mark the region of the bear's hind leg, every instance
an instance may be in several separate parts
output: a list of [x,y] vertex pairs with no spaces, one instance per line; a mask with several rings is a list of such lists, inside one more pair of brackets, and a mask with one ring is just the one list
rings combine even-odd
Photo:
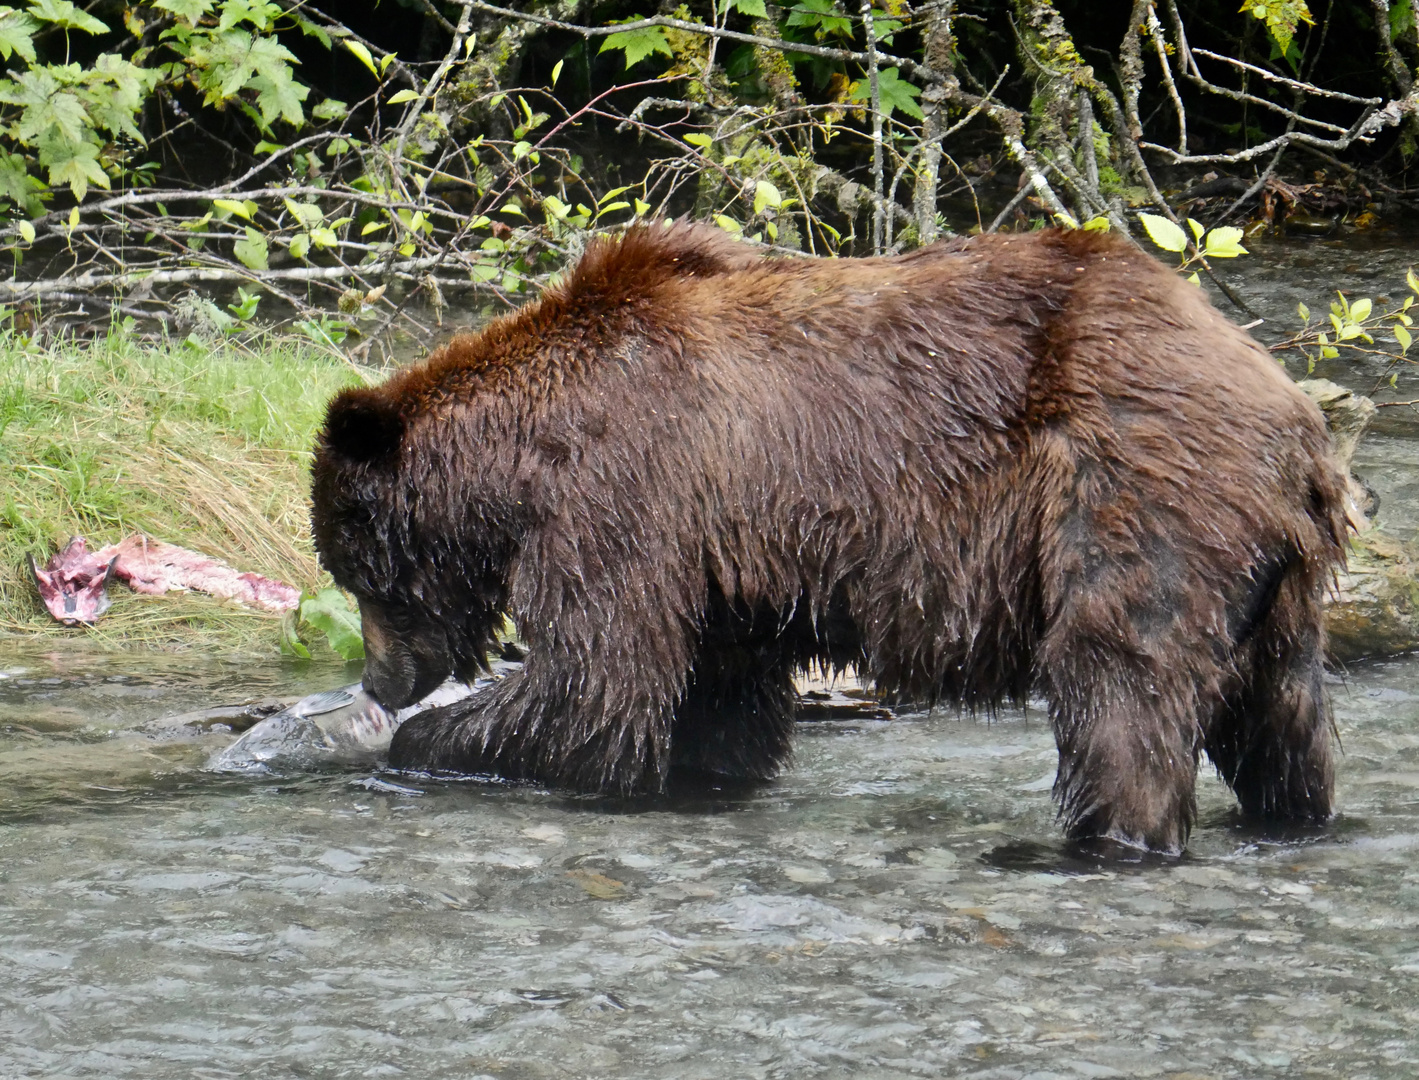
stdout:
[[1063,671],[1052,672],[1047,689],[1060,760],[1054,790],[1067,834],[1075,840],[1106,839],[1129,847],[1180,855],[1196,815],[1194,792],[1200,734],[1190,689],[1139,670],[1137,659],[1091,650]]
[[1300,565],[1291,566],[1280,581],[1265,590],[1266,610],[1253,632],[1247,633],[1236,656],[1242,689],[1230,696],[1212,723],[1206,739],[1207,754],[1237,796],[1244,815],[1255,820],[1322,822],[1331,817],[1334,773],[1331,718],[1323,684],[1320,598],[1309,594]]
[[1190,630],[1179,570],[1182,561],[1169,558],[1166,544],[1156,543],[1149,558],[1081,559],[1082,571],[1061,596],[1035,654],[1035,684],[1047,699],[1060,757],[1054,791],[1067,835],[1077,840],[1105,839],[1130,847],[1177,855],[1183,850],[1196,814],[1194,788],[1203,732],[1200,688],[1208,685],[1215,664],[1209,644]]

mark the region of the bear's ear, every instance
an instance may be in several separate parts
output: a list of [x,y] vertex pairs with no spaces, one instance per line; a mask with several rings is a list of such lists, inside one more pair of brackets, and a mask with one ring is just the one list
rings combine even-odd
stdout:
[[399,447],[404,429],[398,406],[377,389],[356,387],[342,391],[330,402],[322,440],[325,446],[338,455],[355,462],[374,462],[393,456]]

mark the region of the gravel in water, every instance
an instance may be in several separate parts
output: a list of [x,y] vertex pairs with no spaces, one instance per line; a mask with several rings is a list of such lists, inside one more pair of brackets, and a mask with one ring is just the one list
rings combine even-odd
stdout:
[[820,1077],[1413,1077],[1419,1062],[1419,660],[1360,667],[1334,688],[1343,743],[1339,820],[1318,832],[1267,837],[1236,822],[1229,793],[1207,772],[1199,827],[1184,861],[1125,865],[1078,857],[1058,838],[1049,791],[1056,756],[1041,714],[1008,710],[988,722],[941,714],[800,725],[796,765],[777,783],[743,791],[701,790],[644,802],[580,799],[524,787],[434,782],[365,771],[252,780],[204,774],[200,766],[229,733],[171,733],[152,718],[257,695],[299,695],[350,681],[348,671],[124,658],[0,657],[0,1077],[585,1077],[723,1080]]

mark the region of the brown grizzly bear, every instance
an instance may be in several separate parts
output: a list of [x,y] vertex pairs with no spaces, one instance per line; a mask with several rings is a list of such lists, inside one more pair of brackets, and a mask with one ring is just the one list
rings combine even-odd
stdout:
[[1076,232],[976,237],[885,259],[765,259],[710,228],[656,223],[596,243],[566,279],[526,306],[373,388],[348,389],[332,401],[314,466],[313,529],[323,565],[360,600],[367,654],[366,687],[390,708],[413,703],[451,673],[470,678],[509,613],[528,648],[522,670],[462,702],[413,718],[396,733],[390,763],[406,769],[492,774],[591,791],[660,791],[673,767],[755,778],[774,776],[789,756],[795,699],[790,677],[809,663],[854,669],[895,699],[983,707],[1036,694],[1047,699],[1061,759],[1055,789],[1068,834],[1176,853],[1194,818],[1194,777],[1203,748],[1253,818],[1324,821],[1332,810],[1331,724],[1322,685],[1321,590],[1342,558],[1342,485],[1319,413],[1260,347],[1218,314],[1199,291],[1120,238]]

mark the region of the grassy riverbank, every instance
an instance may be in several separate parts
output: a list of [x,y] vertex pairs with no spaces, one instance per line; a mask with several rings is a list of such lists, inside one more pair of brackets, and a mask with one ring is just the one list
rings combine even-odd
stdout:
[[361,374],[338,358],[290,340],[273,340],[246,347],[222,341],[202,350],[181,342],[157,347],[117,333],[104,339],[32,347],[13,335],[0,334],[0,503],[0,634],[87,637],[108,645],[179,646],[225,649],[275,649],[280,618],[202,596],[140,597],[114,585],[114,605],[94,630],[62,628],[39,604],[25,561],[32,552],[43,558],[74,535],[84,535],[93,548],[140,531],[307,589],[322,579],[308,536],[307,501],[309,450],[327,399],[340,387],[359,381]]

